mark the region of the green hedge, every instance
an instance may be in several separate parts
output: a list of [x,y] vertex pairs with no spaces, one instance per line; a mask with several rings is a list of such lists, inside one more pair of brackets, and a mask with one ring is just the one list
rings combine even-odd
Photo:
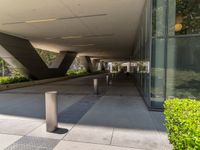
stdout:
[[31,80],[25,77],[19,76],[15,77],[0,77],[0,84],[9,84],[23,82]]
[[67,70],[67,75],[70,76],[75,76],[84,75],[88,75],[89,73],[85,70],[69,70],[68,72]]
[[167,100],[164,105],[165,108],[164,113],[165,114],[167,123],[165,124],[168,132],[170,142],[173,146],[175,150],[200,150],[200,101],[196,100],[186,99],[180,99],[176,98],[176,99]]

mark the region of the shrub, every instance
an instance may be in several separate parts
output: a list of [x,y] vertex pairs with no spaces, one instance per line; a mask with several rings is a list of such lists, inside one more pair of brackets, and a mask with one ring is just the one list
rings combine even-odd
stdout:
[[0,84],[9,84],[23,82],[31,80],[25,77],[19,76],[15,76],[17,77],[0,77]]
[[200,148],[200,101],[196,100],[186,99],[180,99],[174,98],[176,99],[171,99],[166,101],[164,105],[165,108],[164,113],[165,114],[167,123],[165,124],[168,132],[169,138],[170,141],[174,148],[174,150],[199,150]]
[[75,76],[88,75],[89,74],[86,70],[82,69],[84,70],[71,70],[67,71],[67,75],[70,76]]

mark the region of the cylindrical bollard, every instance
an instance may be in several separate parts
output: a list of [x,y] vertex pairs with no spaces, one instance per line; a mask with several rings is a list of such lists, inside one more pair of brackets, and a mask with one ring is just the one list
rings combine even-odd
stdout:
[[106,84],[109,85],[109,75],[106,75]]
[[112,73],[112,78],[114,78],[114,73]]
[[95,79],[93,80],[94,84],[94,92],[97,96],[98,94],[98,79]]
[[57,91],[48,91],[50,92],[46,92],[45,95],[45,99],[46,115],[46,128],[47,132],[52,132],[56,130],[57,128],[58,123],[57,118]]

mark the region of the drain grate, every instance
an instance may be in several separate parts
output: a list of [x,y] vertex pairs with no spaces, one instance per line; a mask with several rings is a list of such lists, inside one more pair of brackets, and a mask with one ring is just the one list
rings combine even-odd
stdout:
[[58,144],[59,140],[53,139],[44,138],[38,137],[25,136],[23,137],[5,149],[6,150],[53,150],[54,147]]

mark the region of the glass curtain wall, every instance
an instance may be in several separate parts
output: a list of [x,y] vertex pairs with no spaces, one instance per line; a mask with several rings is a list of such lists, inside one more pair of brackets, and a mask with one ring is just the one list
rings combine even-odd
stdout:
[[200,99],[200,0],[169,0],[168,3],[169,10],[168,13],[168,38],[167,45],[168,49],[167,54],[167,71],[166,94],[167,98],[173,97],[188,98]]
[[163,103],[166,99],[175,97],[200,99],[200,33],[200,0],[152,0],[152,39],[151,62],[151,98],[150,96],[151,103],[151,107],[156,108],[161,108]]
[[149,26],[151,19],[150,15],[151,9],[150,10],[151,2],[148,0],[146,0],[145,5],[143,9],[143,13],[141,17],[141,21],[139,25],[137,36],[136,46],[133,54],[134,66],[134,74],[136,81],[136,85],[140,92],[143,96],[147,105],[150,107],[149,95],[150,85],[149,86],[150,80],[150,76],[149,72],[150,72],[149,68],[150,60],[150,52],[149,48],[151,44],[151,36],[150,32],[151,30],[149,27]]
[[165,68],[165,60],[166,34],[166,11],[167,9],[166,4],[166,0],[152,0],[152,37],[151,64],[151,89],[150,93],[151,107],[155,108],[159,108],[162,107],[163,102],[165,98],[165,82],[166,75]]

